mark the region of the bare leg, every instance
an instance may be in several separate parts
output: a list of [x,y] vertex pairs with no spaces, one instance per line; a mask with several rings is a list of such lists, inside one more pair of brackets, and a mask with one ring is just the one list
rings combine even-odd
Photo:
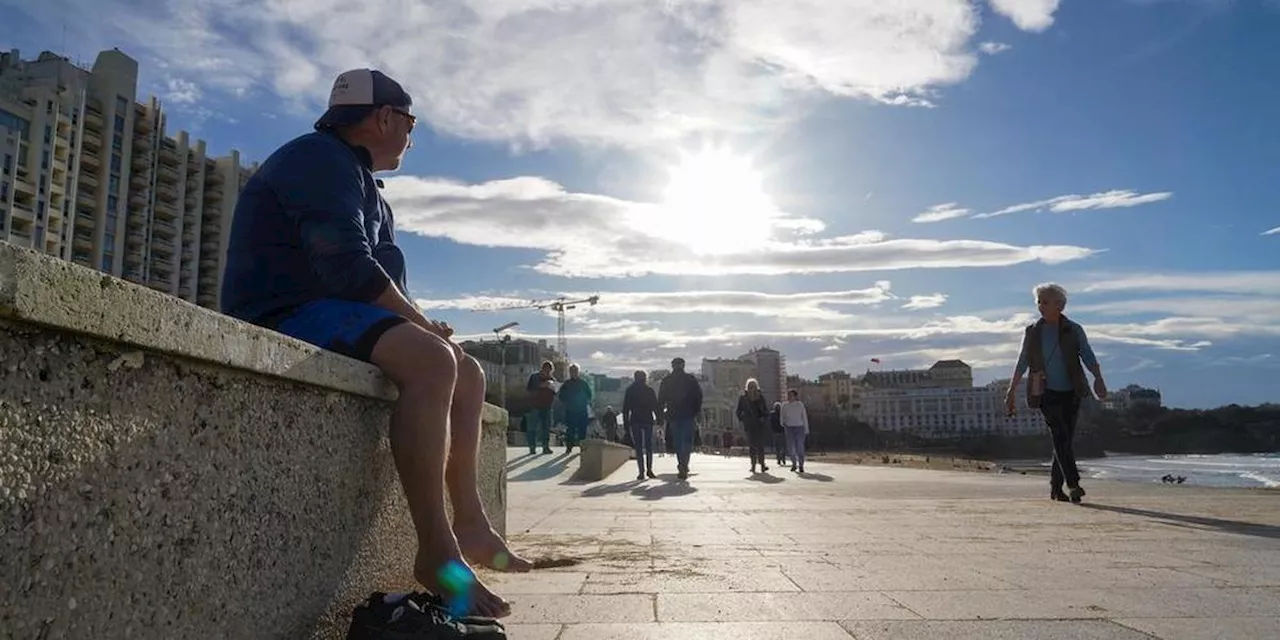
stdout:
[[[431,593],[447,598],[455,594],[446,586],[449,581],[443,571],[458,564],[469,569],[450,525],[444,499],[446,448],[449,437],[448,419],[457,371],[456,357],[447,343],[417,326],[405,323],[388,330],[374,347],[371,359],[397,384],[399,395],[394,408],[390,428],[390,445],[418,538],[418,547],[413,576]],[[470,593],[473,611],[484,616],[498,617],[510,614],[509,604],[489,590],[477,577]]]
[[461,353],[459,348],[457,381],[454,391],[450,419],[452,434],[446,476],[450,499],[455,511],[454,531],[464,554],[470,560],[483,566],[502,571],[524,572],[532,569],[532,563],[513,553],[499,534],[494,531],[481,499],[478,484],[478,456],[482,429],[481,416],[485,393],[485,381],[482,369],[474,358]]

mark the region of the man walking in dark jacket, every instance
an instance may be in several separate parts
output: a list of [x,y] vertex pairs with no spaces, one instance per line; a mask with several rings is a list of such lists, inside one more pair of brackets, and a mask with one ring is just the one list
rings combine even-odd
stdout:
[[658,409],[658,400],[652,388],[648,386],[646,373],[638,370],[634,374],[634,382],[625,391],[622,415],[624,428],[630,432],[639,471],[638,480],[656,477],[652,470],[654,439],[654,424]]
[[693,375],[685,371],[685,362],[683,358],[678,357],[671,360],[672,372],[662,380],[658,394],[658,401],[666,420],[668,429],[672,434],[672,439],[677,457],[679,478],[683,480],[688,477],[690,457],[692,448],[695,422],[701,412],[703,396],[699,382]]

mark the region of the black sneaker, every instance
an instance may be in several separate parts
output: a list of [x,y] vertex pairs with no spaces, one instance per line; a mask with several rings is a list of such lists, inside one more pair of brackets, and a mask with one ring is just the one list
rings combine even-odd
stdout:
[[655,479],[657,476],[651,470],[645,473],[646,477],[650,479]]
[[426,599],[413,597],[427,594],[408,594],[390,595],[376,591],[367,600],[356,607],[345,640],[507,640],[505,629],[499,622],[486,618],[453,617],[444,608],[431,604],[439,600],[427,595]]
[[1087,494],[1082,487],[1077,486],[1069,489],[1069,498],[1072,503],[1080,503],[1082,498]]
[[449,612],[449,608],[442,598],[434,594],[423,592],[412,592],[405,597],[414,602],[422,608],[432,607],[444,612],[467,624],[484,626],[489,625],[504,628],[504,624],[495,618],[475,615],[454,615]]

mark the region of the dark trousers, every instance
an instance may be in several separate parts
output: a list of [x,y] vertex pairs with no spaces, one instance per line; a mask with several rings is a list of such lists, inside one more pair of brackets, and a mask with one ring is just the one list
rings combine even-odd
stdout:
[[1046,390],[1041,400],[1040,409],[1044,417],[1052,438],[1053,448],[1053,457],[1051,473],[1051,489],[1056,492],[1062,490],[1064,480],[1068,487],[1078,487],[1080,478],[1075,457],[1073,440],[1081,401],[1072,391]]
[[771,432],[764,428],[753,428],[748,430],[748,440],[751,463],[753,468],[758,464],[762,467],[767,466],[765,462],[765,450],[771,440]]
[[773,446],[778,466],[786,465],[787,455],[787,442],[785,432],[780,431],[772,433],[773,442]]
[[629,430],[635,453],[636,460],[640,474],[652,473],[654,439],[654,424],[632,424]]
[[527,425],[526,438],[530,453],[536,453],[537,445],[541,445],[544,451],[549,451],[550,433],[550,427],[553,418],[551,408],[535,408],[527,414]]

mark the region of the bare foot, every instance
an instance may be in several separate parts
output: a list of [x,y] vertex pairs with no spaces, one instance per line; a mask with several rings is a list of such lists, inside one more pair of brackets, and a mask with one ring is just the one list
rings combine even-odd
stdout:
[[511,614],[510,604],[488,589],[462,557],[457,548],[439,550],[420,547],[415,562],[414,577],[429,592],[442,598],[450,608],[458,607],[457,615],[474,615],[493,618],[505,617]]
[[481,566],[499,571],[519,573],[527,572],[533,569],[533,563],[513,553],[504,539],[486,522],[479,525],[457,524],[454,529],[456,537],[464,555],[467,559]]

